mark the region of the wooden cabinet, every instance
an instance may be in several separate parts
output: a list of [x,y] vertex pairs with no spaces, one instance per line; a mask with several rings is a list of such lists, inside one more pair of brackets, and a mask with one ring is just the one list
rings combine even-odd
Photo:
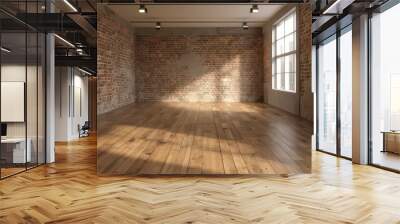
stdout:
[[390,152],[400,154],[400,132],[398,131],[394,132],[382,132],[383,134],[383,152]]

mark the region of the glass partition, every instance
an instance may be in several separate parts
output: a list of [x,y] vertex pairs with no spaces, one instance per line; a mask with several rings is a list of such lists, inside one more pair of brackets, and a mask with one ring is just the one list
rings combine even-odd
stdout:
[[46,52],[46,41],[45,34],[41,33],[38,33],[38,59],[37,70],[38,74],[37,75],[37,108],[37,162],[39,165],[45,163],[46,156],[46,152],[45,147],[46,149],[45,138],[45,123],[46,125],[45,116],[45,103],[46,95],[45,97],[46,92],[45,88],[46,88],[45,80]]
[[316,54],[317,88],[317,149],[335,155],[346,158],[351,159],[352,155],[352,24],[340,30],[336,31],[336,34],[319,43]]
[[[13,13],[6,14],[0,11],[0,45],[1,49],[0,66],[0,83],[1,96],[0,99],[1,140],[0,149],[0,178],[4,178],[37,166],[41,164],[45,163],[45,63],[46,57],[45,46],[46,42],[45,35],[34,28],[16,19]],[[16,8],[16,13],[21,13],[26,12],[35,13],[42,9],[43,1],[18,1],[17,8],[13,7],[17,3],[13,2],[1,2],[0,7]]]
[[26,137],[27,130],[26,121],[26,109],[25,105],[26,93],[26,81],[27,69],[26,62],[27,58],[26,37],[26,32],[4,33],[1,34],[1,45],[2,49],[1,64],[1,125],[2,129],[1,140],[1,174],[3,178],[25,170],[27,161],[30,162],[30,150],[26,151],[27,146]]
[[340,38],[340,155],[349,158],[353,157],[352,156],[352,32],[351,25],[342,31]]
[[398,23],[400,20],[400,3],[379,14],[374,15],[371,19],[372,39],[371,51],[372,63],[371,80],[370,85],[371,89],[370,98],[370,137],[372,142],[371,146],[370,157],[372,164],[395,170],[400,170],[400,89],[400,66],[398,54],[400,47],[399,43],[400,35],[398,28]]
[[37,139],[38,129],[38,113],[37,109],[38,101],[37,103],[38,91],[37,85],[38,75],[38,47],[37,49],[38,41],[38,34],[34,32],[28,31],[27,34],[27,53],[28,51],[27,59],[26,90],[27,94],[26,99],[27,126],[27,149],[30,158],[27,162],[28,169],[37,165],[38,151],[38,143]]
[[319,45],[318,50],[318,70],[317,85],[318,91],[317,95],[318,111],[318,130],[317,149],[336,154],[337,147],[336,144],[337,129],[336,120],[336,84],[337,80],[336,65],[336,36],[334,36]]

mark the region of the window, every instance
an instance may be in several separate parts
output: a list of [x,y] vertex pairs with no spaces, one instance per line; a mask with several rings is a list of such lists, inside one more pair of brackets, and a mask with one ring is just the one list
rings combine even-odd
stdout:
[[340,77],[338,81],[340,86],[339,98],[340,100],[340,141],[340,155],[348,158],[352,158],[352,27],[350,24],[346,29],[342,30],[340,35],[339,42],[340,52],[339,50],[340,62]]
[[400,34],[397,27],[400,19],[400,3],[390,8],[381,12],[374,13],[371,19],[371,52],[370,101],[370,139],[372,144],[370,146],[370,159],[372,164],[400,171],[400,102],[399,98],[400,92],[400,65],[398,55],[400,48],[399,42]]
[[290,92],[296,92],[296,12],[294,11],[285,17],[279,22],[273,26],[272,35],[272,89]]
[[319,44],[318,51],[318,90],[317,103],[318,101],[318,149],[331,153],[336,154],[337,148],[337,77],[336,60],[337,54],[336,52],[337,48],[336,35]]
[[340,30],[336,30],[335,34],[324,40],[318,43],[317,48],[316,62],[318,63],[317,70],[317,91],[316,95],[317,109],[317,117],[316,121],[317,127],[317,149],[326,152],[342,157],[350,159],[352,156],[352,68],[352,25],[351,24]]

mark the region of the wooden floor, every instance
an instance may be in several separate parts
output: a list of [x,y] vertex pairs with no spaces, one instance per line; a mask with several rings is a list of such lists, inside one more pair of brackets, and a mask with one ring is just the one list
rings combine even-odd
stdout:
[[0,168],[1,178],[5,178],[9,176],[10,176],[26,171],[28,169],[36,168],[37,164],[30,163],[32,164],[30,164],[28,163],[25,168],[25,164],[19,164],[18,167],[4,167]]
[[400,170],[400,155],[398,154],[393,153],[389,152],[383,152],[375,150],[373,156],[373,163],[381,166],[396,170]]
[[98,173],[103,175],[126,174],[131,175],[146,174],[287,174],[309,172],[310,168],[310,154],[312,127],[311,123],[277,109],[262,104],[228,103],[147,103],[143,104],[133,104],[99,117],[98,162]]
[[4,177],[10,176],[17,173],[22,172],[26,170],[24,166],[24,168],[10,168],[6,167],[8,168],[0,168],[1,170],[1,175],[2,179]]
[[350,161],[313,151],[313,174],[298,174],[287,177],[278,175],[260,176],[245,175],[232,177],[227,176],[211,177],[198,176],[186,177],[128,177],[124,176],[102,177],[96,175],[96,144],[94,138],[87,138],[80,141],[67,144],[58,144],[56,148],[56,157],[57,163],[39,167],[13,177],[0,181],[0,224],[21,223],[171,223],[175,224],[200,223],[306,223],[362,223],[381,224],[400,223],[400,175],[368,166],[352,165]]

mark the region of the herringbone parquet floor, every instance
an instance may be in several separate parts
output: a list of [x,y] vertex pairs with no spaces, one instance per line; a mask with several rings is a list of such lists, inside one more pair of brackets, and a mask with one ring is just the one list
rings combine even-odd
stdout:
[[96,175],[96,151],[94,138],[89,138],[81,141],[57,146],[57,164],[43,166],[19,175],[0,181],[0,223],[164,223],[290,223],[366,223],[377,224],[400,223],[400,175],[371,167],[354,165],[349,161],[320,153],[313,153],[313,173],[286,177],[282,176],[193,177],[142,177],[138,178],[120,177],[100,177]]

